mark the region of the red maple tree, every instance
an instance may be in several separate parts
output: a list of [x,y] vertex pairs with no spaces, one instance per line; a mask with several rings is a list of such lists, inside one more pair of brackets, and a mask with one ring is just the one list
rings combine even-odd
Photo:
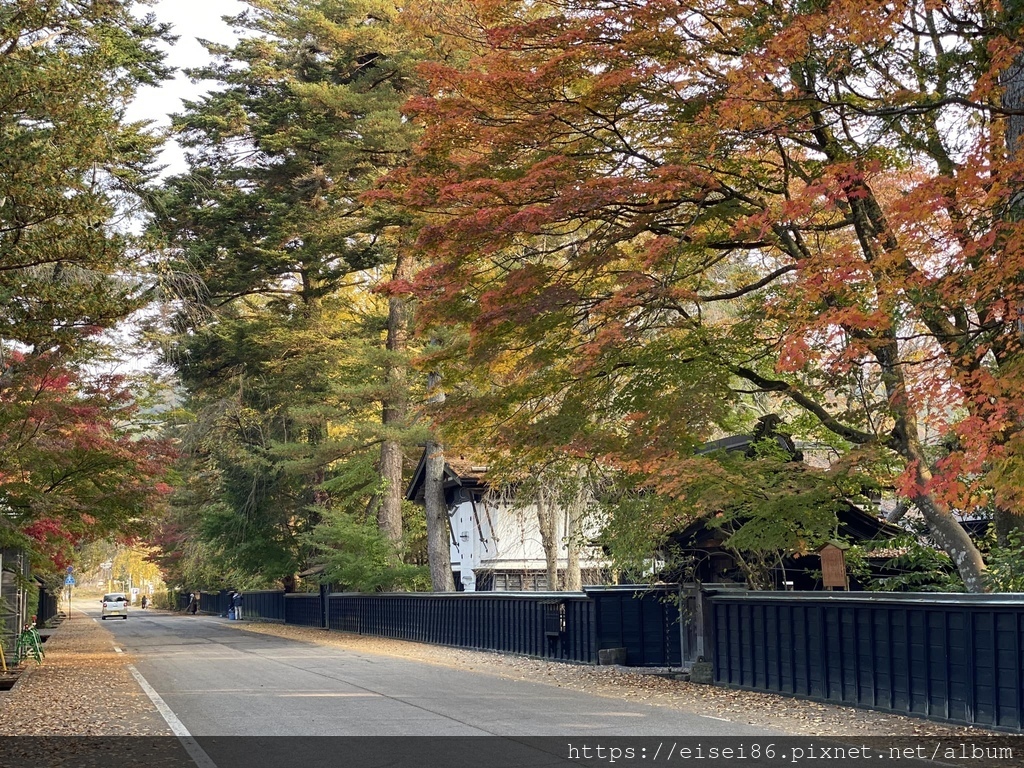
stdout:
[[15,534],[52,568],[60,569],[71,562],[74,548],[84,542],[111,536],[126,538],[145,532],[160,502],[170,489],[164,480],[173,451],[168,441],[139,431],[137,424],[138,405],[126,380],[118,375],[85,375],[78,368],[54,355],[7,354],[0,389],[0,503]]
[[1024,232],[1016,196],[1024,170],[1005,137],[1019,113],[1003,99],[1021,75],[1021,17],[996,5],[919,0],[803,2],[498,2],[455,7],[438,26],[469,49],[463,56],[424,68],[433,94],[409,105],[426,130],[418,157],[392,180],[392,193],[425,217],[420,242],[429,263],[415,281],[428,321],[465,328],[464,343],[451,358],[465,367],[469,412],[527,413],[515,442],[545,440],[641,471],[649,482],[672,494],[695,471],[687,447],[736,417],[728,404],[767,397],[798,419],[804,435],[832,443],[859,467],[870,468],[921,511],[936,542],[951,555],[969,589],[984,589],[984,560],[956,513],[991,508],[1001,533],[1019,527],[1024,448]]

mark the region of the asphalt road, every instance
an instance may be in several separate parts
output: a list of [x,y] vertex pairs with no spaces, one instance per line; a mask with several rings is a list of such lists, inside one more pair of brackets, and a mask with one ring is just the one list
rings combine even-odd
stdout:
[[129,620],[111,619],[103,623],[115,636],[117,645],[134,656],[134,667],[192,736],[678,736],[742,736],[773,735],[770,731],[738,723],[536,683],[511,680],[481,673],[246,632],[227,626],[226,619],[133,611]]

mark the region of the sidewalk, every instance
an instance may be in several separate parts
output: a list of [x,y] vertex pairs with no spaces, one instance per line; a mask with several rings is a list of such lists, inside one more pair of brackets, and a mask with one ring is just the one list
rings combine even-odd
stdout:
[[24,735],[131,736],[171,735],[169,728],[129,671],[130,655],[115,652],[113,635],[90,617],[77,615],[61,624],[43,646],[46,655],[41,666],[30,660],[21,678],[11,691],[0,693],[0,736]]

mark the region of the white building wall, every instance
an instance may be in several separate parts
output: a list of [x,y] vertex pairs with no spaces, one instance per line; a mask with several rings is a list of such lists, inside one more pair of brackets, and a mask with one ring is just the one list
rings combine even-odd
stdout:
[[[458,504],[450,514],[454,541],[451,545],[451,559],[453,568],[459,571],[465,591],[475,591],[476,580],[475,571],[482,570],[542,571],[547,568],[535,505],[515,509],[510,505],[465,501]],[[565,565],[569,548],[564,540],[567,522],[564,510],[558,510],[556,520],[560,564]],[[580,553],[581,567],[606,565],[597,558],[597,554],[584,548]],[[590,524],[588,534],[595,535],[598,531],[596,525]]]

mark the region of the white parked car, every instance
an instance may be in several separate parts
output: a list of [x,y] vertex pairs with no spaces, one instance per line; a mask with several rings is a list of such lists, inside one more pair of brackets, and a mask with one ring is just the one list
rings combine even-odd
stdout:
[[128,597],[123,593],[110,593],[105,595],[102,599],[101,619],[104,620],[110,616],[121,616],[126,620],[128,617]]

